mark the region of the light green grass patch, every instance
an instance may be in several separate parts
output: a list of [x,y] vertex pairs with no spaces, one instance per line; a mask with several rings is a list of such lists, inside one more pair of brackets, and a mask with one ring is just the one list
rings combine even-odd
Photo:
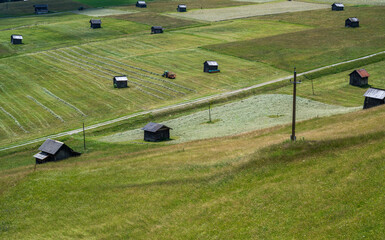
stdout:
[[261,21],[253,19],[243,19],[241,20],[237,20],[221,22],[217,23],[207,26],[185,29],[178,32],[200,36],[204,37],[217,39],[225,41],[235,41],[266,37],[268,36],[279,35],[284,33],[293,32],[304,30],[310,28],[302,25],[294,24],[282,23],[274,21]]
[[186,13],[170,13],[176,16],[181,16],[198,20],[207,21],[220,21],[232,19],[243,18],[263,15],[276,14],[288,12],[296,12],[328,8],[328,5],[321,4],[317,4],[289,1],[283,2],[271,3],[252,5],[235,7],[231,8],[210,9],[206,9],[190,11]]
[[95,17],[108,16],[112,15],[116,15],[131,14],[136,12],[134,11],[124,11],[115,9],[97,8],[95,9],[87,9],[79,11],[80,10],[74,11],[71,12],[77,14],[78,14]]
[[[270,94],[265,95],[259,95],[246,99],[221,106],[212,108],[211,113],[212,119],[220,119],[212,124],[205,124],[209,119],[209,115],[208,110],[199,112],[189,115],[163,122],[166,125],[172,128],[171,135],[179,138],[168,143],[177,143],[195,140],[238,134],[244,132],[271,127],[288,123],[292,120],[292,96],[288,95]],[[298,97],[297,100],[297,120],[299,121],[317,117],[329,116],[335,114],[340,114],[354,111],[361,108],[349,108],[326,104]],[[101,141],[112,142],[125,142],[143,138],[143,131],[139,129],[118,133],[100,138]],[[279,116],[273,118],[270,116]]]

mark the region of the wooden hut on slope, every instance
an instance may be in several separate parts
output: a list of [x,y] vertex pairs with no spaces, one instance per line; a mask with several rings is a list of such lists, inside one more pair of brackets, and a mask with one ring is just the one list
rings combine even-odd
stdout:
[[187,6],[185,4],[181,4],[179,5],[178,6],[177,11],[180,12],[187,12]]
[[127,88],[128,86],[128,78],[125,76],[115,76],[113,79],[113,84],[115,88]]
[[90,26],[92,29],[101,28],[101,23],[102,23],[100,19],[92,19],[88,22],[90,22]]
[[332,11],[343,11],[344,9],[344,5],[341,3],[334,3],[330,6],[332,7]]
[[163,33],[163,29],[164,30],[162,26],[152,26],[151,29],[151,34],[158,34]]
[[219,65],[218,64],[216,61],[205,61],[204,63],[204,67],[203,71],[209,73],[221,72],[220,71],[218,68]]
[[137,1],[136,3],[136,7],[142,8],[146,8],[147,6],[146,2],[144,1]]
[[81,154],[81,153],[76,152],[62,142],[50,139],[47,139],[39,148],[40,152],[34,155],[34,156],[36,160],[36,164],[39,164],[52,161],[57,161],[71,157],[78,156],[82,155]]
[[368,77],[371,75],[364,69],[358,69],[360,70],[355,70],[351,73],[349,74],[350,78],[350,85],[357,86],[361,87],[364,86],[368,85]]
[[144,130],[144,141],[155,142],[163,141],[171,139],[170,138],[170,129],[173,129],[164,125],[156,123],[151,122],[146,125],[146,126],[141,129]]
[[49,12],[48,9],[48,5],[46,4],[37,4],[33,5],[33,6],[35,10],[35,14],[47,14]]
[[21,36],[23,35],[11,35],[11,43],[14,44],[22,44],[23,37]]
[[345,27],[349,27],[354,28],[359,27],[359,19],[355,17],[350,18],[346,19],[345,23]]
[[366,109],[384,104],[385,102],[385,89],[373,88],[369,88],[364,95],[365,97],[365,99],[363,109]]

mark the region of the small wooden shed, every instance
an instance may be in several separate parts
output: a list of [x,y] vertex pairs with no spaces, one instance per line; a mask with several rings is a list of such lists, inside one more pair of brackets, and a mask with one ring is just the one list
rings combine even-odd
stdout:
[[373,107],[384,104],[385,102],[385,91],[384,89],[374,88],[369,88],[364,95],[365,97],[365,99],[363,109],[367,109]]
[[33,5],[33,6],[35,10],[35,14],[45,14],[49,12],[48,9],[48,5],[46,4],[37,4]]
[[11,43],[14,44],[22,44],[23,37],[21,36],[23,35],[11,35]]
[[215,61],[205,61],[204,64],[204,72],[211,73],[221,72],[220,71],[218,68],[218,63]]
[[102,23],[100,19],[92,19],[88,22],[90,22],[90,27],[94,29],[99,28],[101,28],[101,23]]
[[346,19],[345,23],[345,27],[350,27],[354,28],[359,27],[359,19],[355,17],[350,18]]
[[185,4],[181,4],[179,5],[178,6],[177,11],[180,12],[187,12],[187,6]]
[[332,11],[343,11],[344,9],[344,5],[341,3],[334,3],[330,6],[332,7]]
[[36,164],[46,163],[46,162],[63,160],[64,159],[71,157],[79,156],[82,154],[77,152],[76,152],[62,142],[50,139],[47,139],[39,148],[40,152],[36,154],[33,156],[36,160]]
[[137,1],[136,3],[136,7],[142,8],[146,8],[147,6],[146,2],[144,1]]
[[151,122],[146,125],[146,126],[141,129],[144,130],[144,141],[155,142],[163,141],[171,139],[170,138],[170,129],[173,129],[164,125],[156,123]]
[[127,88],[128,86],[128,78],[125,76],[115,76],[113,79],[113,84],[115,88]]
[[354,70],[353,72],[349,74],[350,78],[350,85],[357,86],[361,87],[364,86],[368,85],[368,77],[371,75],[364,69],[357,69],[359,70]]
[[163,33],[164,28],[163,30],[162,26],[152,26],[151,29],[151,34],[158,34]]

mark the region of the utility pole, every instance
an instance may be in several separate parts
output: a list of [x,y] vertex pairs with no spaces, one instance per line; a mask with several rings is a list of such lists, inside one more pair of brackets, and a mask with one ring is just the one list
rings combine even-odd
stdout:
[[83,135],[84,149],[84,153],[86,150],[86,145],[85,130],[85,125],[83,121]]
[[295,131],[296,115],[296,87],[297,83],[302,83],[300,82],[301,81],[297,82],[296,75],[296,68],[294,68],[294,81],[291,81],[292,84],[293,82],[293,106],[292,123],[292,132],[291,139],[292,141],[296,141]]
[[212,122],[211,117],[211,102],[209,102],[209,123],[211,123]]

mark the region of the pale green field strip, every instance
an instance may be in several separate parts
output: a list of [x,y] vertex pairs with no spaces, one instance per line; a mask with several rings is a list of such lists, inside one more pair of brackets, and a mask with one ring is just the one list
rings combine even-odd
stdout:
[[94,8],[96,9],[87,9],[79,11],[80,10],[75,11],[71,11],[72,13],[89,16],[94,17],[100,17],[114,15],[118,15],[135,13],[137,11],[125,11],[114,9],[98,8]]
[[[363,5],[385,5],[385,0],[338,0],[337,2],[346,4],[350,5],[354,4]],[[310,2],[325,3],[329,3],[331,4],[337,1],[334,0],[306,0],[306,1]]]
[[[171,132],[171,137],[176,139],[168,143],[177,143],[223,136],[233,135],[241,133],[290,123],[292,115],[292,96],[288,95],[272,94],[265,95],[259,95],[240,101],[213,108],[211,111],[211,115],[213,123],[208,123],[209,119],[209,115],[208,111],[203,111],[163,122],[167,126],[173,128]],[[298,97],[297,100],[297,120],[300,121],[308,119],[346,113],[363,108],[358,107],[349,108],[326,104]],[[117,133],[112,135],[100,138],[100,141],[113,142],[141,141],[143,137],[143,130],[138,129]]]
[[264,15],[277,14],[289,12],[296,12],[314,10],[321,9],[330,8],[330,6],[325,4],[317,4],[301,2],[291,1],[283,1],[285,2],[270,3],[253,5],[234,7],[230,8],[210,9],[195,10],[184,13],[170,13],[171,16],[179,16],[198,20],[207,21],[221,21],[233,19],[244,18]]
[[27,97],[33,101],[47,111],[62,122],[64,122],[63,118],[57,114],[52,110],[43,104],[41,103],[37,100],[31,96],[28,95]]

